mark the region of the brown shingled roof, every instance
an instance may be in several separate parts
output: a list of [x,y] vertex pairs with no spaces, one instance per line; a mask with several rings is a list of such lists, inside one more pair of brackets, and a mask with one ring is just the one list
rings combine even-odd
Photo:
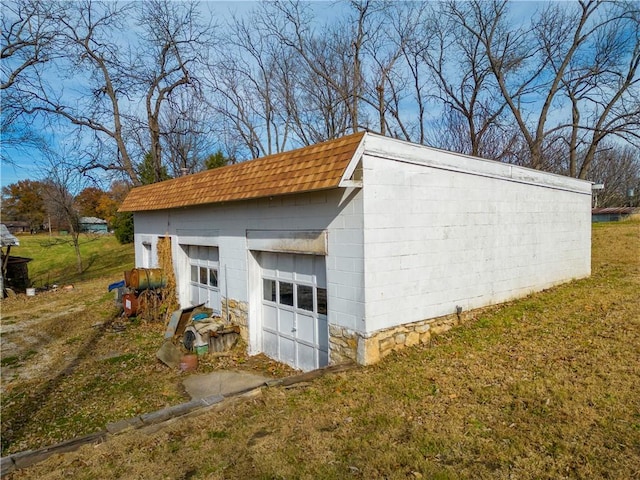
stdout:
[[126,197],[119,211],[148,211],[258,198],[336,188],[358,148],[364,135],[362,132],[326,142],[261,158],[145,186],[134,188]]

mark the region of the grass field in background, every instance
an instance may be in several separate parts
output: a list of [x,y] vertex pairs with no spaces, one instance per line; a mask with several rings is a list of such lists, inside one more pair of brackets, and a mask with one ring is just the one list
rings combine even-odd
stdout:
[[57,235],[40,234],[36,235],[19,235],[20,245],[12,248],[11,255],[30,258],[33,260],[28,264],[30,280],[33,286],[38,287],[55,284],[71,284],[90,279],[113,277],[115,282],[123,279],[122,271],[134,267],[134,251],[133,244],[120,245],[113,235],[107,234],[81,234],[79,238],[83,266],[83,270],[81,274],[77,272],[75,251],[70,235]]

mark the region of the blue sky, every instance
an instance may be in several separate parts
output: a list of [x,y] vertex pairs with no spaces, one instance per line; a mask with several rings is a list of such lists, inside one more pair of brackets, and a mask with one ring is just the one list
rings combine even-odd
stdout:
[[[35,180],[42,179],[44,176],[41,166],[45,161],[44,156],[40,157],[35,150],[24,151],[24,149],[8,148],[0,143],[0,149],[3,149],[3,155],[11,159],[11,163],[0,160],[0,186],[4,187],[25,179]],[[204,12],[210,12],[223,22],[226,17],[232,15],[240,15],[251,10],[258,3],[254,1],[214,1],[211,0],[202,2]],[[49,137],[51,141],[54,145],[65,141],[66,133],[61,129]]]
[[35,179],[41,176],[34,162],[27,159],[20,159],[20,165],[14,166],[2,162],[0,175],[1,177],[0,182],[3,188],[4,187],[22,180],[29,179]]
[[[43,159],[36,157],[37,153],[32,151],[28,153],[13,149],[9,149],[3,153],[13,160],[13,164],[2,162],[0,166],[0,185],[4,187],[24,179],[42,179],[42,170],[38,165]],[[214,2],[210,1],[203,4],[203,10],[212,12],[222,21],[231,14],[242,14],[249,11],[255,6],[257,2],[249,1]],[[530,0],[519,0],[512,4],[513,13],[516,18],[524,19],[529,18],[538,7],[545,2]],[[314,2],[323,4],[319,11],[321,15],[334,16],[339,13],[340,7],[330,0],[319,2]],[[54,144],[64,140],[64,136],[60,136],[60,130],[53,140]]]

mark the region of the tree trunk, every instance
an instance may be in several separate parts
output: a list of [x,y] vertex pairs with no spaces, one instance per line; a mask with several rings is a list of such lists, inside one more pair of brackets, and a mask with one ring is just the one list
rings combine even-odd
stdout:
[[82,259],[79,242],[79,236],[80,232],[76,230],[73,224],[73,219],[69,219],[70,227],[70,231],[72,238],[74,249],[76,256],[76,265],[77,273],[80,274],[83,272],[83,264]]

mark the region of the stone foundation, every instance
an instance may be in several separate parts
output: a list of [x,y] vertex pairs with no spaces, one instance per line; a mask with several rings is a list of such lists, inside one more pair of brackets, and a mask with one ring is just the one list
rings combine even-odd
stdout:
[[338,364],[348,362],[357,362],[358,334],[342,327],[331,325],[329,327],[329,340],[330,364]]
[[459,314],[454,314],[397,326],[371,333],[367,336],[339,326],[330,325],[329,330],[330,364],[336,364],[348,361],[353,361],[363,365],[374,364],[392,352],[416,345],[430,343],[432,335],[437,335],[445,332],[465,321],[470,315],[470,311]]
[[228,299],[223,297],[221,300],[221,309],[223,318],[226,324],[233,325],[237,325],[240,329],[240,337],[247,343],[249,338],[248,331],[248,310],[249,306],[247,302],[240,301],[233,299]]

